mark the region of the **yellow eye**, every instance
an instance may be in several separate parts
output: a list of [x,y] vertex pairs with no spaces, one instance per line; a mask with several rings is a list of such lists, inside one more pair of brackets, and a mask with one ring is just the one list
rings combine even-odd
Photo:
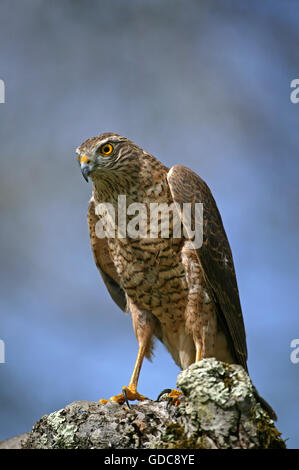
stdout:
[[111,154],[112,153],[114,149],[112,144],[108,143],[104,144],[100,147],[100,153],[103,155],[107,156]]

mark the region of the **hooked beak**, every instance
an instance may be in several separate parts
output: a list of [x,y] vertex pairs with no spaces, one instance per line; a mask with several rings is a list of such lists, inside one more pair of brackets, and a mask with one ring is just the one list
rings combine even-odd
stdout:
[[81,163],[81,171],[83,176],[87,183],[88,181],[88,177],[90,173],[91,170],[90,169],[89,165],[85,163]]
[[86,181],[87,183],[88,181],[88,177],[91,171],[90,162],[87,156],[86,155],[82,155],[80,159],[80,163],[81,171],[83,176]]

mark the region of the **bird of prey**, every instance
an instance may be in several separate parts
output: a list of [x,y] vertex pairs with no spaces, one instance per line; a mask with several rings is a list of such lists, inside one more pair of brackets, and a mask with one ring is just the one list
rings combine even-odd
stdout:
[[[121,404],[130,400],[144,400],[144,396],[137,391],[137,384],[144,357],[151,358],[154,338],[158,338],[165,346],[178,366],[183,369],[202,358],[213,357],[223,362],[241,364],[247,372],[247,353],[246,338],[232,254],[217,205],[207,184],[195,173],[183,165],[176,165],[169,169],[156,158],[128,139],[114,133],[105,133],[85,141],[76,151],[83,176],[88,182],[88,176],[92,180],[93,190],[88,209],[88,223],[94,260],[112,298],[122,310],[131,313],[133,326],[139,346],[136,362],[128,387],[122,387],[122,392],[109,399]],[[174,212],[169,211],[169,236],[162,236],[163,214],[158,217],[159,228],[152,237],[147,226],[144,236],[136,237],[117,231],[125,211],[131,223],[139,203],[147,206],[159,204],[169,207],[174,203],[181,207],[187,203],[191,209],[191,223],[195,220],[195,203],[201,203],[203,208],[202,227],[203,240],[201,246],[194,246],[191,236],[174,237]],[[98,236],[97,224],[106,213],[96,210],[104,204],[114,209],[116,227],[113,236]],[[125,196],[125,206],[119,209],[120,196]],[[186,223],[180,211],[180,220],[183,227]],[[145,219],[148,223],[151,216],[147,213]]]

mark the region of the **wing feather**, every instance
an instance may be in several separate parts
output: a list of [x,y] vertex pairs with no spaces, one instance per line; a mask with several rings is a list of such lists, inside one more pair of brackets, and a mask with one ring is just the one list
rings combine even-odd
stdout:
[[[183,203],[191,203],[193,208],[194,202],[203,203],[203,244],[196,252],[202,267],[206,281],[216,304],[219,320],[227,333],[236,359],[247,371],[247,351],[245,330],[236,277],[231,249],[229,244],[218,208],[209,188],[203,180],[191,170],[182,165],[175,165],[168,173],[167,177],[173,200],[181,205]],[[194,211],[191,218],[194,224]]]
[[99,219],[95,212],[95,207],[94,200],[91,198],[88,209],[88,223],[91,245],[94,258],[97,267],[113,300],[123,311],[127,311],[127,303],[125,293],[120,284],[118,276],[113,262],[110,255],[108,244],[106,238],[101,239],[96,236],[95,226]]

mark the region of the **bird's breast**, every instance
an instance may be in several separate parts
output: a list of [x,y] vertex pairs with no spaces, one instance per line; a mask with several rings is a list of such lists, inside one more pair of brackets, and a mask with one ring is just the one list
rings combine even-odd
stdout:
[[[113,237],[108,240],[109,249],[122,287],[131,301],[142,310],[148,310],[158,318],[162,324],[167,321],[172,322],[175,318],[179,320],[183,318],[188,295],[188,289],[185,270],[182,260],[182,248],[185,240],[177,235],[176,228],[177,219],[172,204],[172,200],[166,178],[157,175],[155,179],[151,172],[143,187],[139,186],[128,195],[121,214],[125,217],[126,237]],[[116,219],[116,234],[122,220],[118,215]],[[119,210],[114,212],[120,214]],[[149,181],[153,182],[148,185]]]
[[184,266],[181,260],[181,244],[179,240],[147,239],[137,240],[121,239],[109,240],[109,245],[116,269],[121,280],[122,286],[131,301],[142,310],[149,310],[160,320],[162,324],[172,318],[182,318],[188,294],[188,288]]

